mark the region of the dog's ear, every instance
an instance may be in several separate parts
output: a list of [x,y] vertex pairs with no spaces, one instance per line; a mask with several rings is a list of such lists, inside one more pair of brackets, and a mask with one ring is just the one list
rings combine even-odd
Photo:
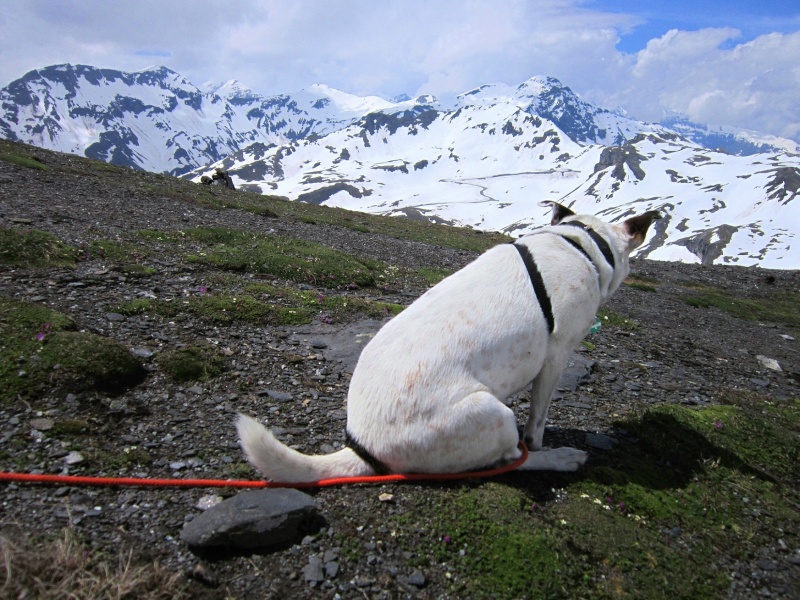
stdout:
[[561,222],[566,217],[575,215],[575,213],[570,209],[554,201],[546,201],[542,201],[538,204],[541,206],[553,206],[553,211],[550,224],[555,225]]
[[626,231],[630,236],[629,245],[629,251],[638,247],[644,242],[648,229],[654,220],[661,218],[661,213],[655,211],[649,211],[641,215],[629,218],[623,224]]

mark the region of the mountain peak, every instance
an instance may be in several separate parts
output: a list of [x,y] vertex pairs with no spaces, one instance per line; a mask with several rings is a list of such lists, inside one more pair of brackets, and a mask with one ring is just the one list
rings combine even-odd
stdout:
[[235,79],[231,79],[223,83],[209,81],[201,86],[204,91],[215,94],[224,98],[230,98],[234,97],[243,98],[256,98],[260,96],[246,85]]
[[308,87],[305,91],[309,93],[324,97],[330,100],[336,108],[343,112],[350,113],[365,113],[393,108],[394,104],[377,96],[359,96],[348,93],[321,83],[316,83]]

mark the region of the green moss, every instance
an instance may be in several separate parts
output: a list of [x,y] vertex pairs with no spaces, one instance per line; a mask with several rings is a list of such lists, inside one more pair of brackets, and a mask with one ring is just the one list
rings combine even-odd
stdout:
[[253,467],[245,462],[236,462],[224,466],[223,471],[223,476],[225,479],[240,480],[251,480],[253,477]]
[[188,256],[189,261],[235,271],[246,271],[250,273],[266,273],[276,277],[332,288],[344,286],[354,286],[361,287],[374,285],[377,263],[358,259],[347,253],[300,239],[275,236],[258,236],[218,230],[192,230],[185,232],[188,237],[213,245],[208,251]]
[[33,396],[45,389],[67,389],[75,391],[90,389],[114,392],[139,383],[146,374],[139,362],[124,346],[113,340],[92,334],[72,331],[75,323],[68,316],[39,305],[0,298],[0,331],[2,338],[0,349],[0,398],[4,402],[11,401],[18,395],[24,398]]
[[[478,576],[480,585],[473,591],[477,597],[490,597],[494,595],[505,598],[536,597],[552,597],[564,586],[571,577],[562,568],[562,564],[551,526],[539,527],[528,509],[532,502],[522,493],[511,488],[491,483],[475,490],[464,491],[453,500],[450,514],[459,516],[451,523],[441,523],[441,536],[449,536],[449,542],[439,544],[436,559],[444,559],[456,549],[465,549],[464,559],[460,565],[465,571]],[[575,592],[580,585],[578,581],[569,581],[569,587]]]
[[146,313],[152,310],[154,305],[154,301],[148,298],[139,298],[128,301],[117,307],[116,312],[127,316],[131,316]]
[[77,250],[66,244],[50,233],[34,229],[20,229],[4,227],[0,227],[0,263],[20,267],[43,267],[74,266],[77,256]]
[[597,315],[603,325],[611,325],[626,330],[635,330],[639,328],[639,324],[634,320],[623,316],[615,312],[605,308],[600,308]]
[[325,296],[321,301],[317,299],[313,299],[309,301],[309,305],[316,306],[328,315],[335,319],[345,317],[346,315],[359,314],[365,315],[374,318],[380,318],[397,315],[405,308],[402,305],[371,300],[367,298],[340,296]]
[[448,276],[453,273],[452,269],[429,267],[421,267],[416,269],[416,273],[417,277],[428,285],[435,285]]
[[115,472],[127,468],[147,466],[153,463],[154,459],[145,449],[134,446],[124,448],[122,451],[109,452],[104,450],[97,450],[91,453],[87,457],[91,463],[105,470]]
[[208,228],[196,228],[184,230],[172,235],[174,239],[184,239],[196,241],[208,245],[222,244],[232,246],[238,246],[254,243],[266,236],[263,236],[243,231],[221,227],[212,227]]
[[[723,597],[730,585],[727,575],[713,565],[717,558],[707,546],[693,544],[691,540],[674,541],[663,533],[663,524],[653,527],[644,520],[619,508],[619,500],[615,497],[583,492],[577,495],[570,489],[568,501],[555,506],[550,516],[560,526],[558,545],[573,559],[570,568],[583,568],[591,592],[584,595],[593,598],[681,598],[686,599]],[[572,597],[573,588],[568,588],[569,592],[561,597]]]
[[188,254],[188,261],[212,266],[226,270],[268,274],[274,277],[309,283],[326,288],[349,287],[362,287],[374,285],[376,273],[385,267],[380,262],[364,259],[358,259],[350,254],[301,239],[276,236],[268,236],[223,228],[198,228],[177,232],[168,233],[152,231],[141,231],[137,234],[144,239],[175,244],[198,243],[208,248]]
[[115,240],[95,240],[87,247],[87,258],[98,258],[103,259],[118,265],[137,265],[144,258],[150,255],[151,251],[148,247],[128,242],[124,242]]
[[191,346],[183,348],[164,352],[158,356],[157,361],[162,370],[177,382],[204,381],[215,377],[221,374],[225,366],[224,360],[213,348],[201,346]]
[[220,323],[226,323],[234,321],[242,321],[255,322],[279,326],[284,325],[293,325],[309,323],[313,317],[314,311],[301,307],[283,306],[262,302],[249,295],[232,296],[226,295],[209,295],[190,300],[189,305],[191,310],[203,319]]
[[[430,526],[415,535],[404,533],[399,539],[416,556],[415,565],[439,564],[452,574],[448,591],[453,597],[493,598],[726,598],[730,589],[729,573],[718,565],[755,557],[779,535],[790,548],[800,544],[800,515],[795,508],[800,500],[797,434],[800,429],[800,401],[779,401],[739,397],[734,404],[693,409],[677,406],[660,406],[619,424],[636,442],[622,441],[612,450],[602,453],[575,474],[517,473],[505,483],[466,483],[419,500],[414,512],[430,515]],[[392,530],[409,532],[405,517],[399,517]]]
[[154,242],[167,241],[175,241],[175,234],[157,230],[139,230],[134,233],[136,237],[146,241]]
[[50,383],[59,383],[74,389],[94,389],[111,392],[117,392],[141,382],[147,374],[144,368],[125,346],[114,340],[88,333],[63,331],[54,333],[46,338],[38,355],[45,366],[51,365]]
[[39,158],[13,153],[4,153],[0,153],[0,160],[13,164],[27,168],[39,170],[48,170],[48,168]]
[[657,287],[650,282],[640,278],[634,277],[630,277],[625,280],[624,284],[630,288],[648,292],[657,292]]
[[762,297],[756,298],[744,298],[719,289],[704,286],[695,286],[696,292],[682,296],[683,301],[692,306],[700,308],[715,307],[741,319],[781,323],[794,328],[800,328],[800,313],[797,309],[800,304],[800,292],[794,291],[767,291],[761,290]]
[[137,264],[123,264],[118,267],[119,272],[131,277],[146,277],[154,275],[158,272],[155,268]]

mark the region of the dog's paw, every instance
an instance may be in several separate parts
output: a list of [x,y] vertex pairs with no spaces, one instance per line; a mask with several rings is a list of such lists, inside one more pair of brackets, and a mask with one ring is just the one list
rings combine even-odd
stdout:
[[588,454],[584,451],[575,448],[567,447],[560,447],[547,452],[553,456],[556,465],[552,470],[570,472],[575,471],[583,465],[588,458]]
[[588,456],[584,451],[569,447],[558,448],[531,452],[526,462],[519,468],[525,470],[549,470],[566,472],[571,471],[575,471],[584,464]]

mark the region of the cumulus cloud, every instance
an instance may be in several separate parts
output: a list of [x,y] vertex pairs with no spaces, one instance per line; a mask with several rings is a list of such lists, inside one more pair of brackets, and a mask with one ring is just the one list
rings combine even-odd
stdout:
[[62,61],[137,71],[156,63],[172,68],[198,84],[235,78],[263,94],[290,93],[319,81],[355,94],[391,97],[400,93],[446,95],[463,92],[486,83],[517,84],[535,75],[553,75],[588,100],[608,108],[624,107],[631,116],[657,122],[665,111],[680,112],[699,122],[739,126],[800,140],[800,30],[776,33],[744,38],[736,27],[668,31],[634,54],[618,50],[620,39],[645,21],[644,17],[596,8],[603,3],[578,0],[406,0],[402,2],[374,2],[370,0],[233,0],[229,2],[140,0],[128,3],[111,3],[98,0],[5,0],[0,18],[0,86],[34,68]]
[[788,34],[773,33],[760,36],[753,40],[734,44],[739,35],[736,29],[722,28],[686,32],[671,30],[661,37],[650,41],[645,48],[632,57],[629,65],[622,66],[617,89],[597,90],[594,95],[605,104],[625,106],[628,111],[639,118],[657,122],[667,110],[679,112],[696,121],[713,125],[733,125],[797,139],[800,128],[800,31]]

